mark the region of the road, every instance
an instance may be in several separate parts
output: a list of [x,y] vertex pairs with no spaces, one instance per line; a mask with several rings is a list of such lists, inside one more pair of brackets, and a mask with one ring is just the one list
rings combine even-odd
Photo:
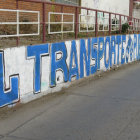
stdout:
[[50,96],[45,97],[38,100],[25,105],[20,106],[7,111],[0,111],[0,140],[140,140],[140,62],[123,67],[118,70],[113,70],[96,77],[87,79],[83,82],[79,83],[75,86],[69,87],[64,93],[56,95]]

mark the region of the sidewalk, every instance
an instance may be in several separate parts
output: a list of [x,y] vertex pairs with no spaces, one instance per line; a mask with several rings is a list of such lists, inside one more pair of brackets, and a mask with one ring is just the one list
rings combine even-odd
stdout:
[[85,80],[78,84],[78,86],[73,86],[61,93],[45,97],[24,105],[20,105],[7,111],[4,109],[0,110],[0,140],[129,140],[140,139],[140,123],[140,94],[139,89],[140,77],[139,73],[140,69],[140,63],[136,61],[136,63],[124,66],[115,71],[113,70],[110,72],[106,72],[94,78],[90,78]]

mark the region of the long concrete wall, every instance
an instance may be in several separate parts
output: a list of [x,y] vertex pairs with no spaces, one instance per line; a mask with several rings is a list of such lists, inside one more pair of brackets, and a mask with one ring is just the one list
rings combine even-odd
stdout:
[[57,43],[49,44],[45,44],[30,46],[25,46],[5,49],[0,51],[0,107],[14,103],[18,102],[25,103],[42,96],[57,91],[61,90],[62,87],[66,87],[70,85],[72,81],[81,79],[88,76],[93,75],[99,70],[103,70],[104,71],[108,70],[113,66],[118,66],[123,64],[132,62],[140,59],[140,35],[136,34],[132,35],[123,35],[102,37],[85,39],[76,40]]

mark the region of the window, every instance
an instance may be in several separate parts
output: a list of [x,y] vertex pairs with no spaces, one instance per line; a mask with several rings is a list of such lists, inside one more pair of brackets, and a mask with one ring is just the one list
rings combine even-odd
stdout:
[[115,31],[119,30],[120,25],[119,20],[117,17],[115,17],[113,18],[111,24],[112,22],[111,27],[112,32],[113,31]]
[[98,18],[98,30],[101,31],[109,31],[109,18],[107,17],[101,17],[103,18]]
[[0,23],[0,37],[11,37],[28,36],[39,35],[40,33],[40,13],[39,11],[35,11],[19,10],[14,10],[4,9],[0,9],[0,12],[3,13],[4,16],[1,16]]
[[79,32],[91,32],[95,31],[95,16],[89,15],[81,15],[80,13],[79,18]]
[[53,12],[49,12],[49,17],[48,22],[49,20],[48,25],[48,34],[64,33],[73,32],[74,32],[74,18],[75,20],[74,16],[75,18],[74,14],[68,13],[61,13]]

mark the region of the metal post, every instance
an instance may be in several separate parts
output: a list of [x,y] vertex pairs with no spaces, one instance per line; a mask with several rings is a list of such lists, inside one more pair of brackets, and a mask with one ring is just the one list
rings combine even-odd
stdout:
[[134,18],[134,22],[133,31],[133,35],[135,32],[135,20]]
[[78,19],[79,11],[78,13],[79,8],[77,7],[76,6],[75,17],[75,39],[79,38],[78,37]]
[[[87,32],[86,33],[88,38],[88,24],[86,20],[87,28]],[[89,10],[87,10],[87,17],[89,14]]]
[[46,11],[45,13],[46,7],[45,3],[42,4],[43,12],[42,14],[43,18],[43,38],[42,42],[45,43],[46,39],[46,17],[45,19],[46,15]]
[[[64,19],[64,15],[62,14],[62,17],[61,21],[62,19],[61,23],[62,21],[61,29],[62,33],[61,40],[63,40],[63,29],[64,31],[63,27],[64,27],[63,23]],[[64,13],[63,12],[63,4],[61,7],[61,13]]]
[[139,20],[137,18],[137,34],[138,32],[139,28],[138,30],[139,26]]
[[[104,31],[104,25],[103,25],[103,36],[107,35],[105,34],[105,31]],[[103,12],[103,19],[104,19],[104,15],[106,14]],[[104,23],[103,23],[104,24]]]
[[[136,26],[136,33],[138,31],[137,26],[138,24]],[[136,23],[138,23],[138,21],[136,18]]]
[[138,34],[138,25],[139,23],[137,18],[137,26],[136,31]]
[[[20,40],[19,35],[16,39],[16,46],[19,46],[19,38]],[[16,7],[17,11],[19,8],[18,4],[18,0],[16,0]],[[19,24],[16,25],[19,26]],[[17,14],[17,16],[18,16],[18,15]],[[18,31],[17,30],[17,32],[18,32]]]
[[138,35],[140,31],[140,20],[138,18]]
[[122,31],[121,27],[122,29],[121,20],[121,16],[120,14],[119,19],[120,26],[119,29],[121,35],[121,29]]
[[98,35],[98,11],[96,9],[96,21],[95,25],[96,23],[95,28],[95,37],[99,36]]
[[111,35],[111,13],[109,13],[109,35]]
[[127,17],[128,24],[129,26],[128,33],[129,35],[130,30],[130,26],[129,17]]

